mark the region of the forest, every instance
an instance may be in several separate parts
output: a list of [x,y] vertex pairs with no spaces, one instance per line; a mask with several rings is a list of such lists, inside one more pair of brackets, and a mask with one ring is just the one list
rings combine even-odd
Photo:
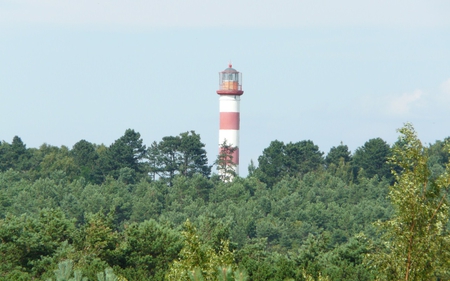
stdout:
[[262,152],[258,159],[248,167],[248,176],[225,180],[216,172],[224,166],[221,155],[213,155],[216,165],[210,165],[200,136],[193,131],[165,137],[146,145],[138,132],[129,129],[109,146],[81,140],[71,147],[44,144],[37,148],[30,148],[16,135],[11,142],[0,141],[0,280],[101,280],[281,280],[450,280],[450,244],[447,195],[450,184],[449,138],[426,145],[421,143],[411,124],[405,124],[399,131],[398,141],[390,145],[380,138],[369,139],[352,153],[345,144],[335,145],[325,155],[312,140],[285,143],[274,139]]

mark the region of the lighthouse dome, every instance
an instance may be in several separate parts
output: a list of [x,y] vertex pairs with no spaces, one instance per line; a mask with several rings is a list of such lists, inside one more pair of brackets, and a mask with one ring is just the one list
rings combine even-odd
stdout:
[[236,69],[232,68],[232,64],[229,64],[229,67],[224,70],[223,72],[226,73],[238,73],[238,71]]

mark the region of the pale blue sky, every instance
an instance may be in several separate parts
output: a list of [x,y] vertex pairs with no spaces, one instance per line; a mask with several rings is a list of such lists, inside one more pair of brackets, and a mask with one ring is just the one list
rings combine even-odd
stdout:
[[353,151],[371,138],[380,137],[392,144],[397,138],[396,130],[405,122],[412,122],[422,140],[428,143],[450,136],[450,1],[302,1],[234,0],[221,2],[204,0],[132,1],[113,1],[1,0],[0,6],[0,139],[10,142],[16,134],[30,147],[37,147],[43,143],[71,146],[81,139],[109,145],[129,128],[139,131],[147,145],[166,136],[194,130],[201,135],[211,161],[215,159],[218,139],[218,72],[226,68],[231,59],[235,68],[243,73],[243,95],[241,101],[241,174],[245,175],[250,158],[255,161],[272,140],[292,141],[311,140],[325,153],[342,141]]

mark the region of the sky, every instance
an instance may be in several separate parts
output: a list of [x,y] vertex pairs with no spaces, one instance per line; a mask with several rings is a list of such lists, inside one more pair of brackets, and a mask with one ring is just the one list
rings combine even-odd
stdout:
[[28,147],[38,147],[43,144],[72,146],[82,139],[98,144],[110,145],[130,128],[140,133],[145,144],[192,130],[199,134],[206,147],[208,157],[212,163],[217,155],[219,121],[218,74],[232,62],[234,68],[243,73],[243,95],[241,99],[240,174],[245,176],[250,159],[255,162],[272,140],[288,142],[311,140],[326,154],[332,147],[344,143],[353,152],[370,139],[380,137],[391,145],[398,137],[397,129],[411,121],[424,144],[431,144],[450,135],[450,0],[418,0],[378,1],[248,0],[209,1],[205,0],[100,0],[96,1],[24,0],[1,0],[0,5],[0,140],[11,142],[14,136],[19,136]]

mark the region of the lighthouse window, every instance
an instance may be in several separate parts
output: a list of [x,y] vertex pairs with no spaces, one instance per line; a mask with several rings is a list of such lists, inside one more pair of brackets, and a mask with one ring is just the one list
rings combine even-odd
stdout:
[[225,80],[230,81],[237,81],[239,80],[238,75],[238,73],[223,73],[221,74],[222,80],[223,81]]

